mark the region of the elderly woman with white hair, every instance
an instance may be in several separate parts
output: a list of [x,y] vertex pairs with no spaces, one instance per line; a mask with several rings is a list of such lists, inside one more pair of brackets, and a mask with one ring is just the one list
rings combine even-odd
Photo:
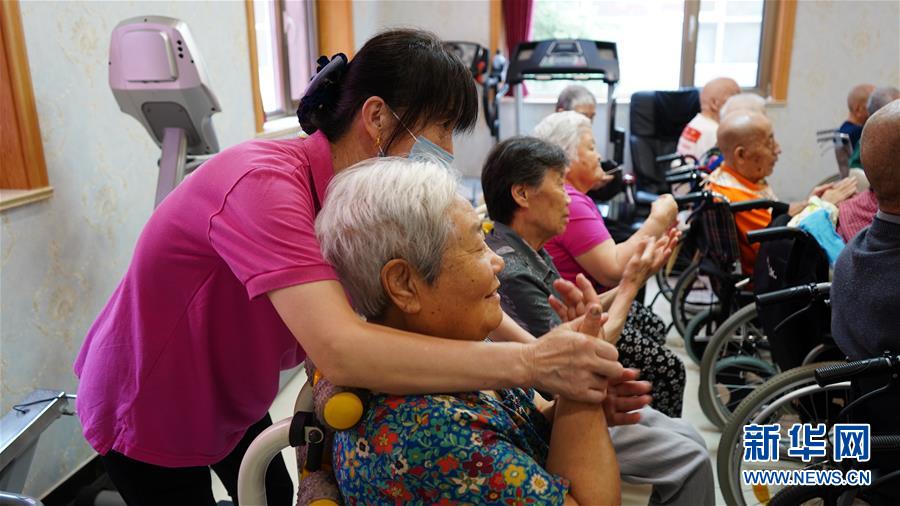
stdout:
[[[531,391],[511,387],[505,390],[398,396],[374,392],[363,418],[355,428],[335,434],[333,466],[343,498],[349,503],[442,503],[448,501],[487,504],[522,501],[544,504],[612,504],[619,501],[618,465],[606,424],[617,420],[610,408],[559,398],[552,404]],[[456,180],[449,171],[430,162],[396,158],[381,158],[364,162],[334,177],[315,227],[325,257],[336,269],[356,311],[372,323],[401,330],[422,333],[444,341],[483,341],[500,323],[503,316],[500,305],[498,273],[504,268],[503,260],[486,246],[479,219],[469,203],[456,194]],[[603,320],[598,305],[591,305],[579,327],[582,332],[603,337]],[[647,275],[653,252],[647,244],[629,265],[629,279]],[[608,359],[617,356],[613,346],[600,347]],[[637,389],[639,382],[627,382]]]
[[[613,240],[595,204],[586,193],[603,174],[590,122],[582,115],[571,111],[552,113],[536,126],[534,136],[563,148],[569,162],[565,178],[565,189],[569,197],[569,220],[564,232],[549,240],[545,246],[562,278],[575,284],[580,273],[598,288],[607,289],[619,284],[627,262],[632,257],[644,238],[661,237],[668,234],[673,241],[677,233],[672,228],[678,207],[671,195],[663,195],[653,204],[650,215],[637,232],[625,242],[618,244]],[[684,366],[674,353],[665,346],[665,325],[659,317],[635,300],[618,344],[620,360],[625,366],[641,369],[643,378],[653,382],[653,407],[671,417],[681,417],[685,377]]]

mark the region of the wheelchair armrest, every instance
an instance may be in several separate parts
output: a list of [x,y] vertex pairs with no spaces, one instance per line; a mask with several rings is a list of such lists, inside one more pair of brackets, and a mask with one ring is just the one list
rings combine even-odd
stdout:
[[635,191],[635,201],[636,205],[642,206],[650,205],[659,198],[659,195],[641,190]]
[[778,214],[786,212],[789,206],[787,203],[784,203],[767,199],[754,199],[729,204],[731,211],[735,213],[759,209],[771,208],[774,213]]
[[754,230],[747,233],[748,242],[752,244],[752,243],[783,239],[803,237],[808,235],[808,233],[800,228],[783,226],[779,227],[776,227]]
[[277,422],[263,431],[260,435],[256,437],[250,445],[240,465],[238,477],[238,501],[243,504],[266,504],[265,477],[270,461],[285,448],[290,447],[289,435],[292,418],[288,418]]

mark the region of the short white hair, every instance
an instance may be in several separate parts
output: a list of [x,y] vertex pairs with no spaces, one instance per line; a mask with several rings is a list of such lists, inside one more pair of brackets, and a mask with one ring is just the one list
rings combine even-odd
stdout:
[[754,93],[745,92],[734,95],[728,98],[719,111],[720,121],[725,119],[728,115],[738,112],[755,112],[766,116],[765,103],[765,99]]
[[561,111],[552,114],[544,118],[534,129],[534,136],[545,141],[558,146],[563,149],[570,163],[578,158],[578,147],[584,131],[593,134],[590,120],[582,114],[572,111]]
[[557,110],[567,111],[574,110],[575,107],[583,105],[596,105],[597,102],[595,96],[584,85],[572,84],[563,89],[558,98],[556,106]]
[[458,176],[435,162],[389,157],[364,161],[336,175],[329,186],[323,207],[316,220],[316,235],[325,259],[334,266],[355,310],[366,318],[379,317],[387,307],[388,299],[381,284],[381,269],[391,259],[403,259],[410,263],[428,283],[432,283],[440,273],[442,257],[453,225],[449,217],[448,209],[457,197]]

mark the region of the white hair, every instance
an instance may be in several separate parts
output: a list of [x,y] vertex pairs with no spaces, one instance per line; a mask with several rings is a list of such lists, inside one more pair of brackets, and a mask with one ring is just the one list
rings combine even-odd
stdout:
[[570,162],[578,158],[578,148],[581,137],[585,131],[593,134],[590,120],[582,114],[572,111],[560,111],[552,114],[544,118],[534,129],[534,136],[562,148]]
[[583,85],[574,84],[566,87],[559,95],[556,106],[557,110],[569,111],[580,105],[596,105],[596,97]]
[[755,112],[766,116],[765,103],[765,99],[754,93],[749,93],[745,92],[734,95],[728,98],[719,111],[720,121],[725,119],[729,115],[740,111],[747,112]]
[[434,282],[440,271],[442,258],[452,227],[448,209],[457,197],[457,176],[442,166],[429,161],[389,157],[364,161],[336,175],[329,186],[323,207],[316,220],[316,234],[325,259],[334,266],[355,310],[366,318],[380,316],[387,307],[388,299],[381,284],[381,269],[390,259],[403,259],[410,263],[428,283]]

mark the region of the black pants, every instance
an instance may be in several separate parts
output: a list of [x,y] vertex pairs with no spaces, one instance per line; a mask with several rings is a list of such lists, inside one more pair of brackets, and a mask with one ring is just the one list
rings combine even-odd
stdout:
[[[221,461],[210,466],[178,468],[169,468],[145,463],[131,459],[115,451],[109,451],[101,459],[111,479],[126,502],[130,506],[187,505],[212,506],[216,504],[212,492],[210,468],[216,473],[237,506],[237,481],[240,464],[250,444],[256,436],[273,424],[268,413],[263,419],[250,427],[235,449]],[[269,506],[293,505],[294,486],[280,453],[271,461],[266,476],[266,493]]]

